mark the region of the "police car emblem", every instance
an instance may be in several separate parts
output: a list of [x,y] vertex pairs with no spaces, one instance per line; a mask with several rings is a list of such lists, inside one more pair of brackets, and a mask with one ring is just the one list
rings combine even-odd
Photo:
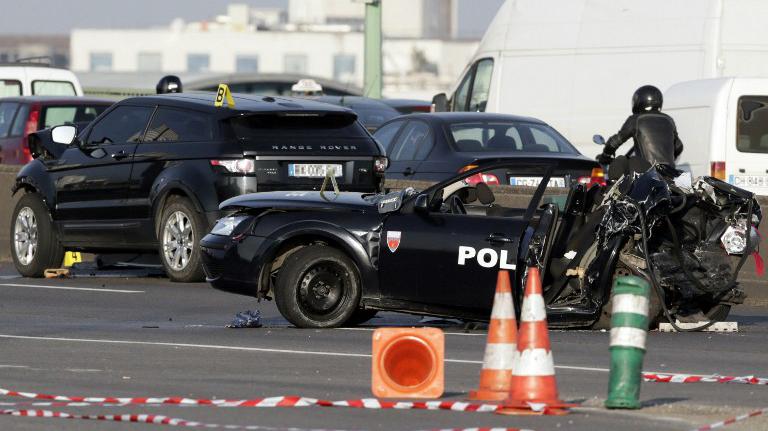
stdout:
[[387,231],[387,245],[390,251],[394,253],[396,251],[400,244],[401,235],[401,231]]

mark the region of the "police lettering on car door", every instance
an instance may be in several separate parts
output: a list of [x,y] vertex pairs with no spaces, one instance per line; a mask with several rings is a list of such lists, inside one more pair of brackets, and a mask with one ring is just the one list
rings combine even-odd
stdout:
[[458,265],[465,265],[468,259],[475,259],[478,265],[485,268],[493,268],[498,266],[499,269],[515,270],[517,265],[508,262],[508,250],[500,250],[500,252],[492,248],[483,248],[478,251],[474,247],[466,246],[459,246],[458,253]]

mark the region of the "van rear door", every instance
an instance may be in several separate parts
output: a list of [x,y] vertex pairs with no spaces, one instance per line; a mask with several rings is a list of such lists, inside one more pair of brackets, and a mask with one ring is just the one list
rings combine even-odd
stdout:
[[726,152],[726,178],[729,183],[748,190],[760,195],[768,195],[768,80],[759,88],[755,87],[755,82],[737,82],[734,86],[730,105],[737,108],[729,111],[729,115],[737,117],[735,121],[735,134],[728,134],[736,139],[729,139],[728,148]]

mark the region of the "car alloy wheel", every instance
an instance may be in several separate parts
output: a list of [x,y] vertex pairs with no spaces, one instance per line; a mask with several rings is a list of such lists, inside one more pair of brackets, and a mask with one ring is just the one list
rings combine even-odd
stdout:
[[164,227],[163,234],[163,243],[164,257],[169,267],[175,271],[180,271],[187,267],[193,251],[194,241],[194,233],[191,220],[186,214],[180,211],[174,211],[168,218]]
[[347,291],[345,269],[340,265],[333,262],[326,261],[318,264],[312,267],[302,275],[298,292],[298,298],[300,306],[308,315],[326,315],[333,312],[343,301]]
[[28,207],[24,207],[19,211],[15,221],[14,230],[14,244],[16,256],[19,262],[23,265],[28,265],[34,260],[38,245],[38,229],[37,220],[32,209]]

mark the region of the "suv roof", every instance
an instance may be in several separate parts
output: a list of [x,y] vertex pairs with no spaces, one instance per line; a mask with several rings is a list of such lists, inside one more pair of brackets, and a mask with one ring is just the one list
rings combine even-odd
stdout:
[[114,100],[99,98],[76,96],[12,96],[8,97],[0,98],[0,102],[38,103],[49,104],[58,104],[65,103],[70,104],[74,103],[79,104],[92,104],[96,103],[115,104]]
[[300,98],[289,98],[273,96],[265,96],[234,94],[235,108],[214,107],[215,92],[194,92],[192,93],[177,93],[158,95],[133,97],[125,99],[118,103],[123,104],[139,103],[144,104],[161,104],[166,106],[187,107],[193,107],[198,110],[203,110],[211,113],[218,114],[222,117],[229,117],[251,112],[300,112],[304,111],[319,112],[331,112],[355,115],[352,110],[342,107]]

